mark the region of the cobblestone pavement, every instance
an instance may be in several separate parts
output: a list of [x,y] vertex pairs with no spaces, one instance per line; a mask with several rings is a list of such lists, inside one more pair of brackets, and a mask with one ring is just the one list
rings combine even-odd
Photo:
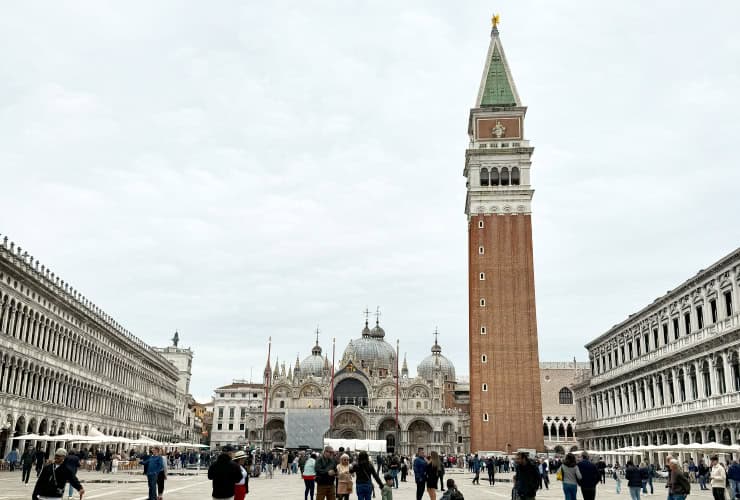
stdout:
[[[140,474],[120,474],[115,476],[92,472],[82,472],[78,475],[84,483],[86,490],[85,499],[126,500],[146,500],[147,487],[144,476]],[[303,500],[303,482],[298,475],[276,475],[272,480],[263,477],[250,479],[250,495],[246,498],[254,500]],[[166,484],[165,498],[173,500],[210,500],[211,484],[207,479],[204,470],[197,474],[171,475]],[[472,474],[456,472],[445,475],[455,479],[464,495],[466,500],[496,500],[500,498],[511,499],[511,482],[505,482],[509,475],[502,474],[498,483],[492,487],[484,483],[482,476],[480,486],[472,485]],[[0,477],[0,500],[30,499],[33,486],[34,476],[28,486],[20,484],[20,472],[1,472]],[[615,492],[615,483],[609,479],[606,485],[600,485],[597,494],[597,500],[631,500],[626,486],[618,496]],[[415,486],[413,482],[401,483],[399,490],[394,490],[394,500],[415,500]],[[562,488],[554,479],[552,474],[553,483],[550,489],[539,493],[536,498],[543,500],[563,500]],[[708,500],[712,498],[711,491],[700,491],[698,485],[693,484],[690,499]],[[665,499],[664,484],[656,484],[655,495],[648,495],[649,499]],[[442,492],[438,491],[437,500],[441,498]],[[355,500],[357,495],[352,495],[350,499]],[[579,490],[578,499],[582,498]],[[423,499],[428,500],[426,493]]]

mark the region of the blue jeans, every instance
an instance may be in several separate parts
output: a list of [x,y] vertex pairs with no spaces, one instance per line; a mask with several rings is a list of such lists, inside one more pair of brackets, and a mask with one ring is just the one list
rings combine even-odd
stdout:
[[148,489],[148,500],[157,500],[157,475],[156,474],[152,475],[147,475]]
[[393,478],[394,488],[398,488],[399,487],[398,478],[398,469],[390,469],[390,472]]
[[740,481],[732,479],[729,479],[729,482],[732,500],[735,500],[740,492]]
[[642,493],[647,494],[647,480],[642,480]]
[[563,483],[563,489],[565,500],[577,500],[577,485],[569,483]]
[[668,496],[668,500],[684,500],[686,499],[686,495],[670,494]]
[[633,486],[629,486],[629,491],[631,499],[632,500],[640,500],[640,495],[641,487],[639,486],[635,487]]
[[356,485],[357,494],[358,500],[371,500],[372,496],[372,483],[368,482],[366,483],[362,483],[358,482]]

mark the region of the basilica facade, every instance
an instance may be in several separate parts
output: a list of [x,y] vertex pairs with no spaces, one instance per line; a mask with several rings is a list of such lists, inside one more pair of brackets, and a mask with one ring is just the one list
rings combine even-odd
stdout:
[[[454,403],[458,383],[454,366],[442,353],[442,348],[436,340],[429,355],[418,365],[416,374],[410,374],[405,357],[399,367],[398,350],[385,340],[385,331],[378,323],[371,329],[366,321],[359,337],[348,342],[336,366],[332,381],[332,363],[317,339],[310,356],[290,364],[286,371],[285,363],[267,363],[263,384],[251,384],[239,381],[216,389],[214,399],[214,418],[211,443],[214,448],[227,443],[271,447],[290,446],[292,432],[299,432],[289,424],[291,415],[314,416],[324,420],[323,437],[384,440],[388,451],[408,454],[420,447],[446,453],[458,453],[469,449],[469,414]],[[265,410],[264,396],[267,391],[268,397]]]

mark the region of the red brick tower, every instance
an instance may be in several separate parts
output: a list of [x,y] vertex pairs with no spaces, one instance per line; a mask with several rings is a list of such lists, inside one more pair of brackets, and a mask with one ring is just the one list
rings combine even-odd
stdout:
[[468,180],[465,211],[468,216],[469,246],[469,340],[471,445],[472,451],[501,451],[509,453],[522,449],[543,450],[542,418],[535,301],[531,214],[532,188],[530,184],[531,156],[534,151],[522,134],[526,108],[521,103],[500,41],[498,28],[494,25],[475,109],[471,109],[468,130],[470,141],[467,151],[464,174]]

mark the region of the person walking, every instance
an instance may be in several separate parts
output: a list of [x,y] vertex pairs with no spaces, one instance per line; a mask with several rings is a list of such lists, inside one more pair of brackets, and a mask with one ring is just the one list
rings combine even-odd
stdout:
[[337,468],[337,485],[336,483],[337,490],[336,492],[337,500],[349,500],[350,495],[353,491],[353,483],[351,466],[349,461],[349,457],[346,453],[341,455]]
[[577,466],[575,455],[572,453],[567,453],[558,471],[558,478],[562,481],[565,500],[577,500],[577,494],[578,484],[582,478],[580,470]]
[[601,456],[599,458],[596,464],[597,470],[599,471],[600,477],[600,481],[602,484],[606,484],[606,467],[607,469],[606,463]]
[[401,474],[401,482],[407,482],[408,468],[407,458],[403,455],[401,458],[401,468],[400,466]]
[[46,453],[39,447],[34,454],[34,458],[36,465],[36,469],[37,477],[39,477],[43,467],[46,460]]
[[241,470],[237,464],[233,461],[230,453],[232,448],[228,447],[224,447],[221,454],[217,458],[215,462],[211,464],[208,470],[208,479],[212,481],[212,498],[222,500],[233,500],[235,490],[235,486],[242,478]]
[[235,453],[232,460],[238,465],[241,475],[241,480],[234,485],[234,500],[244,500],[248,492],[248,484],[249,476],[245,466],[247,455],[245,451],[240,450]]
[[546,488],[544,489],[549,490],[549,482],[550,484],[549,475],[549,470],[547,461],[544,459],[540,459],[538,466],[538,471],[540,475],[540,480],[539,489]]
[[728,468],[727,475],[729,483],[731,496],[731,500],[734,500],[740,496],[740,463],[735,459]]
[[513,495],[518,500],[534,500],[539,486],[539,473],[535,464],[530,460],[527,452],[516,452],[515,459],[515,469]]
[[397,484],[397,479],[394,480],[394,476],[389,472],[384,475],[385,483],[381,491],[381,500],[393,500],[393,489],[397,489],[396,482]]
[[31,471],[34,461],[34,455],[33,450],[29,445],[24,452],[20,459],[22,471],[22,482],[27,484],[29,480]]
[[324,448],[322,456],[317,459],[315,464],[316,498],[318,500],[336,500],[335,487],[334,485],[336,476],[337,463],[334,457],[333,449],[330,445]]
[[13,448],[7,455],[5,458],[6,462],[8,462],[9,466],[9,470],[10,472],[14,472],[17,463],[19,459],[19,453],[17,449]]
[[649,476],[649,470],[645,462],[640,462],[639,467],[641,482],[642,489],[641,493],[647,495],[648,491],[647,492],[647,487]]
[[444,476],[446,471],[445,470],[445,463],[440,459],[441,466],[440,464],[440,466],[438,475],[439,479],[440,488],[442,492],[445,492]]
[[416,500],[421,500],[423,497],[426,484],[426,462],[423,448],[418,448],[417,455],[413,462],[413,472],[416,485]]
[[309,495],[310,493],[310,500],[314,500],[315,487],[316,463],[316,455],[313,453],[306,458],[303,468],[302,477],[304,481],[305,490],[304,491],[304,500],[308,500]]
[[668,461],[669,473],[667,487],[669,492],[668,495],[668,500],[685,500],[686,496],[690,493],[690,483],[687,475],[685,475],[681,469],[679,462],[675,459],[671,459]]
[[648,494],[653,495],[654,493],[654,484],[653,484],[656,473],[654,464],[648,462],[647,467],[648,471],[648,475],[647,486],[648,484],[650,490]]
[[[65,467],[69,468],[75,477],[80,467],[80,460],[76,453],[76,449],[72,449],[70,453],[66,456],[64,462],[63,462]],[[69,484],[68,495],[70,499],[73,495],[74,489],[71,483]]]
[[69,483],[80,493],[80,499],[83,498],[85,491],[75,474],[68,468],[63,465],[68,452],[63,448],[58,448],[55,453],[53,462],[43,467],[39,475],[32,494],[32,500],[54,500],[63,498],[65,489],[65,484]]
[[492,456],[487,458],[486,463],[486,470],[488,478],[489,483],[490,487],[495,485],[495,463]]
[[709,469],[705,464],[704,460],[700,460],[698,467],[698,478],[700,486],[700,490],[708,490],[706,485],[707,479],[709,475]]
[[588,453],[584,451],[581,454],[581,458],[577,465],[577,467],[581,475],[580,485],[583,498],[583,500],[595,500],[597,486],[600,481],[600,473],[597,467],[590,459]]
[[640,492],[642,488],[642,479],[640,471],[631,460],[626,463],[625,470],[625,479],[629,482],[627,484],[630,494],[631,500],[640,500]]
[[163,457],[160,456],[160,448],[156,446],[151,449],[151,454],[145,457],[141,462],[144,466],[145,474],[147,478],[148,490],[148,500],[158,500],[158,486],[157,482],[159,474],[164,468],[164,464]]
[[374,478],[382,491],[384,484],[375,468],[369,459],[367,451],[360,451],[357,458],[357,463],[349,469],[356,475],[356,484],[358,500],[371,500],[373,493],[372,479]]
[[398,455],[395,454],[390,458],[389,471],[393,480],[393,488],[398,489],[399,485],[398,475],[400,470],[400,463]]
[[712,493],[714,500],[725,500],[725,489],[727,478],[725,468],[720,464],[717,454],[710,457],[710,474]]
[[441,462],[438,453],[435,451],[431,451],[425,470],[427,486],[427,490],[430,500],[436,500],[436,490],[441,468]]
[[478,456],[477,454],[473,457],[472,462],[472,470],[475,474],[472,483],[480,485],[479,480],[481,465],[481,461]]

